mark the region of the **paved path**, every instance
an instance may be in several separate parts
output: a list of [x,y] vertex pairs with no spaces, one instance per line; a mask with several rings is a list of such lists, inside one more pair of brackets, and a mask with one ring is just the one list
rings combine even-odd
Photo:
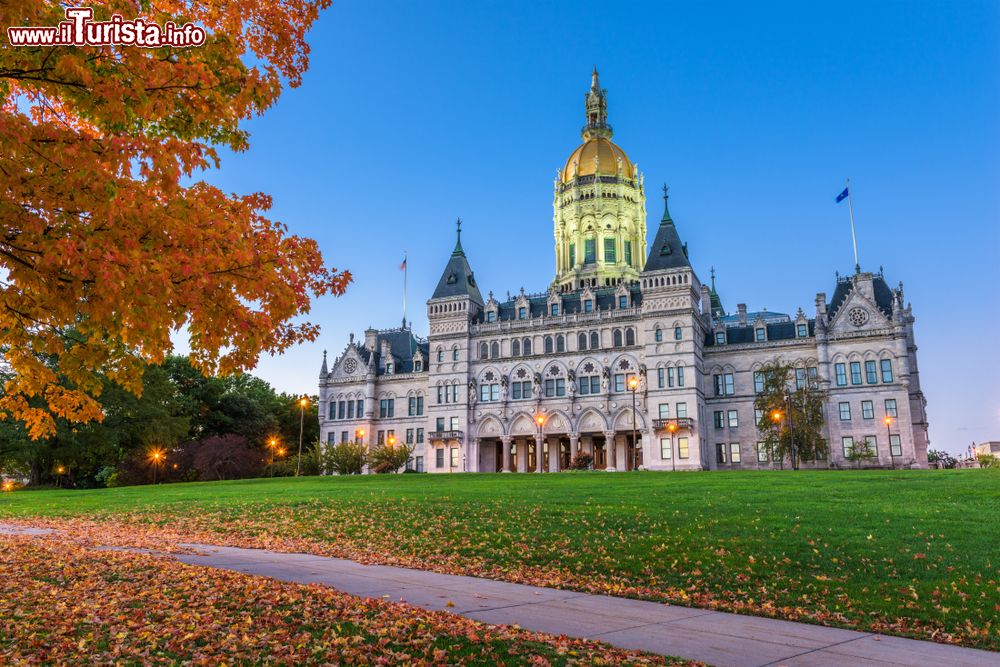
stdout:
[[[236,571],[293,582],[323,584],[353,595],[402,601],[423,608],[450,612],[491,624],[515,624],[529,630],[599,640],[616,646],[702,661],[721,667],[760,667],[780,665],[790,667],[899,666],[1000,667],[1000,653],[868,633],[642,601],[378,565],[364,565],[348,560],[317,556],[195,544],[189,544],[199,553],[176,556],[181,562]],[[46,532],[0,524],[0,533],[41,533]]]

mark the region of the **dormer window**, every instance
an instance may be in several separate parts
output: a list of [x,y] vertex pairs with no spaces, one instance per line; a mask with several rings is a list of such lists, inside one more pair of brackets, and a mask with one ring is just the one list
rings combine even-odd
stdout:
[[385,364],[385,370],[386,374],[393,374],[393,363],[390,362]]
[[716,345],[724,345],[726,342],[726,335],[724,331],[719,331],[715,333],[715,341]]
[[550,312],[552,316],[558,316],[560,312],[559,306],[560,305],[556,303],[552,303],[550,307]]
[[755,341],[762,342],[766,340],[766,331],[764,327],[759,327],[755,329]]
[[621,309],[628,308],[628,295],[619,295],[618,307]]
[[417,372],[421,372],[422,370],[422,361],[418,359],[414,361],[414,371]]
[[807,324],[802,323],[797,325],[796,330],[797,328],[797,337],[803,338],[808,336],[808,328]]
[[593,312],[593,300],[589,299],[585,299],[587,300],[584,300],[584,312],[587,313]]
[[488,323],[492,323],[496,321],[496,313],[493,311],[488,311],[486,314],[486,322]]
[[518,310],[518,319],[526,319],[527,315],[527,308],[525,307],[519,307]]

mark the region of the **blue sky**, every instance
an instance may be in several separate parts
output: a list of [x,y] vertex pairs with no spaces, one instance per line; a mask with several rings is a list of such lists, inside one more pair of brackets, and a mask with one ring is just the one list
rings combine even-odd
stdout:
[[232,192],[265,191],[274,196],[273,215],[297,234],[317,238],[329,263],[355,273],[348,295],[318,300],[310,318],[324,327],[319,341],[261,361],[256,372],[281,390],[314,393],[323,348],[339,355],[351,331],[398,325],[401,318],[401,256],[409,252],[409,312],[417,332],[426,335],[425,305],[454,244],[454,219],[463,218],[463,243],[484,292],[542,291],[553,277],[552,179],[578,141],[592,65],[599,67],[616,140],[646,175],[650,240],[662,210],[658,185],[671,185],[671,211],[702,280],[714,265],[724,305],[813,314],[816,292],[833,292],[836,272],[848,273],[853,266],[847,207],[833,202],[846,177],[851,176],[861,268],[884,271],[892,286],[902,279],[915,312],[921,378],[928,401],[932,446],[958,452],[974,440],[1000,439],[1000,355],[996,353],[1000,318],[1000,8],[994,1],[778,3],[377,2],[342,0],[325,13],[310,36],[312,65],[300,88],[288,91],[271,111],[250,123],[251,150],[229,157],[207,179]]

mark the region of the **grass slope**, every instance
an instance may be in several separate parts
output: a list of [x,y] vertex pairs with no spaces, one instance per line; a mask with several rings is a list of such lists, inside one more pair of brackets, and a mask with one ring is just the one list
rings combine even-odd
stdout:
[[821,472],[817,471],[741,473],[570,473],[555,475],[417,475],[257,480],[84,491],[24,491],[0,497],[0,518],[79,517],[134,525],[161,526],[223,543],[296,549],[423,568],[638,597],[934,639],[999,650],[1000,641],[1000,470]]

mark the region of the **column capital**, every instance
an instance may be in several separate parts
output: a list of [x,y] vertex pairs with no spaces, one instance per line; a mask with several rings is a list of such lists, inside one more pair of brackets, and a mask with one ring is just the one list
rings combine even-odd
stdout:
[[604,432],[606,438],[608,439],[612,439],[616,436],[616,431],[612,430],[609,430]]
[[513,437],[509,435],[503,435],[502,434],[501,439],[502,444],[509,446],[512,442],[513,441]]

